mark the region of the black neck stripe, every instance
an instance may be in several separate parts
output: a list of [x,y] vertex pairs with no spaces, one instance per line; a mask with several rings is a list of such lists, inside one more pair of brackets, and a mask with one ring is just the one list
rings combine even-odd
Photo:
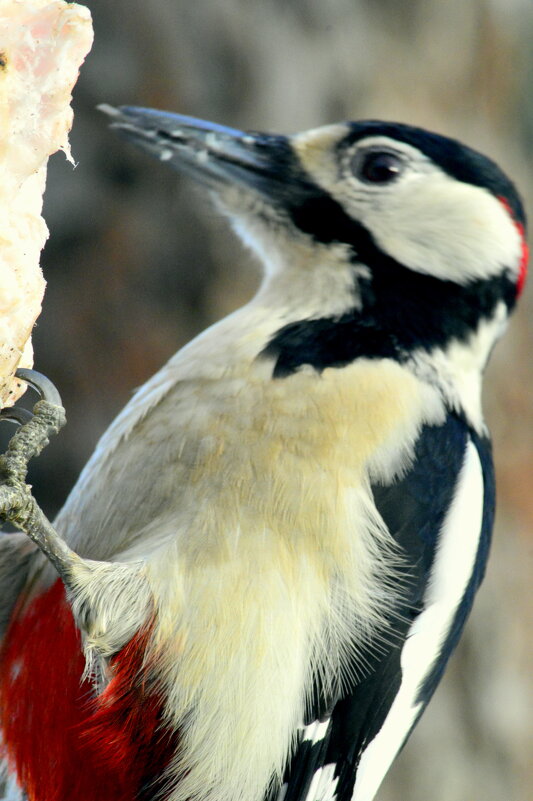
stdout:
[[406,362],[413,352],[420,349],[428,352],[439,347],[444,348],[452,340],[466,341],[483,318],[489,318],[503,295],[514,296],[514,284],[503,276],[473,283],[466,288],[431,278],[421,281],[417,274],[416,279],[416,294],[409,294],[408,282],[394,281],[370,308],[349,311],[335,318],[329,317],[301,320],[284,326],[272,338],[260,355],[275,360],[273,376],[277,378],[287,377],[306,364],[320,372],[329,367],[343,367],[359,358],[390,358],[400,362]]
[[354,251],[354,261],[367,265],[371,271],[370,279],[357,279],[363,309],[351,309],[339,316],[301,320],[287,325],[278,331],[264,350],[262,355],[275,359],[274,377],[290,375],[303,365],[310,365],[320,371],[328,367],[342,367],[358,358],[392,358],[404,362],[415,349],[429,350],[445,346],[451,339],[465,341],[482,319],[491,317],[498,302],[503,300],[510,310],[516,301],[516,284],[504,271],[498,276],[461,285],[410,270],[385,254],[377,247],[368,231],[359,223],[349,218],[336,202],[327,196],[318,194],[290,211],[294,224],[323,243],[340,242],[349,244]]

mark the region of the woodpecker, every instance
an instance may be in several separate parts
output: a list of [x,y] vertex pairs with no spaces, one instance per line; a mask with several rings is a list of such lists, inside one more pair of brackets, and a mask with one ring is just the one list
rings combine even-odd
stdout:
[[45,556],[22,535],[5,535],[0,546],[2,648],[0,690],[3,753],[9,777],[9,799],[53,801],[369,801],[433,695],[458,640],[485,570],[494,516],[494,482],[490,442],[481,407],[481,374],[524,285],[527,262],[524,209],[515,187],[494,162],[454,140],[404,124],[375,121],[340,123],[289,136],[240,131],[185,116],[143,108],[106,106],[114,130],[138,147],[202,183],[265,268],[262,285],[248,305],[208,329],[175,355],[132,399],[102,438],[54,525],[72,552],[64,586]]

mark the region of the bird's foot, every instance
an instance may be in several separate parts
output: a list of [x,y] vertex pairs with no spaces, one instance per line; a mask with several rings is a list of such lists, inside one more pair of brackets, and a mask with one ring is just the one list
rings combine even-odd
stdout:
[[146,578],[143,563],[100,562],[82,558],[70,548],[46,517],[36,501],[26,480],[29,460],[43,450],[52,434],[57,433],[65,423],[65,414],[59,394],[51,382],[44,376],[31,370],[18,370],[16,375],[31,385],[42,396],[31,413],[17,407],[2,410],[0,418],[17,422],[20,426],[10,441],[6,453],[0,456],[0,520],[13,524],[30,538],[53,565],[64,583],[75,620],[81,632],[86,662],[86,675],[91,676],[97,686],[102,687],[108,679],[107,666],[109,658],[121,648],[150,617],[153,607],[152,594]]
[[48,444],[50,435],[57,433],[65,425],[66,419],[59,392],[48,378],[35,370],[21,368],[16,371],[15,376],[24,381],[39,394],[40,398],[34,407],[33,412],[18,406],[4,408],[0,412],[0,420],[6,420],[18,424],[20,428],[11,439],[6,454],[0,458],[0,477],[5,479],[9,477],[24,480],[26,476],[28,464],[31,458],[38,455]]
[[0,420],[8,420],[20,426],[11,439],[5,453],[0,456],[0,520],[12,524],[28,535],[54,565],[63,579],[68,585],[73,557],[79,559],[57,533],[40,508],[32,494],[31,487],[26,481],[29,460],[41,453],[48,443],[50,436],[59,432],[66,422],[65,412],[58,392],[50,380],[36,371],[27,369],[18,369],[15,376],[25,381],[41,396],[31,412],[20,407],[5,408],[0,413]]

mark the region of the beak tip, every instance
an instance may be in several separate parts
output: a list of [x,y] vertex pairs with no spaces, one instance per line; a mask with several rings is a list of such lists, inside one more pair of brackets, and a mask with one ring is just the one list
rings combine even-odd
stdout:
[[[154,109],[123,105],[116,107],[102,103],[97,109],[108,116],[111,128],[120,136],[156,158],[216,189],[233,184],[247,187],[267,195],[271,194],[275,164],[263,141],[264,135],[247,132],[192,117]],[[257,148],[259,142],[264,146]]]
[[112,118],[117,118],[122,116],[119,108],[114,107],[109,104],[105,103],[101,103],[96,106],[96,109]]

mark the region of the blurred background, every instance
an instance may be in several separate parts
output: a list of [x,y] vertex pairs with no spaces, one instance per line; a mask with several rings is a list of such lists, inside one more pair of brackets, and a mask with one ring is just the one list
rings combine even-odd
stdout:
[[[533,91],[533,4],[528,0],[290,0],[194,0],[94,0],[88,4],[93,14],[96,38],[74,94],[75,123],[71,138],[75,171],[60,154],[51,161],[44,213],[51,233],[42,261],[49,288],[34,337],[37,368],[53,378],[64,398],[70,424],[37,462],[32,476],[36,494],[51,515],[59,508],[100,434],[138,386],[194,334],[249,299],[258,281],[258,269],[196,187],[116,138],[94,106],[101,102],[153,106],[214,120],[231,126],[288,133],[349,118],[385,118],[423,126],[458,138],[493,157],[516,180],[533,215]],[[531,396],[533,373],[533,286],[528,287],[507,336],[494,354],[486,383],[485,406],[494,439],[499,495],[497,530],[488,575],[463,641],[429,710],[380,791],[379,801],[527,801],[533,798],[533,594],[531,590],[533,559],[533,403]]]

